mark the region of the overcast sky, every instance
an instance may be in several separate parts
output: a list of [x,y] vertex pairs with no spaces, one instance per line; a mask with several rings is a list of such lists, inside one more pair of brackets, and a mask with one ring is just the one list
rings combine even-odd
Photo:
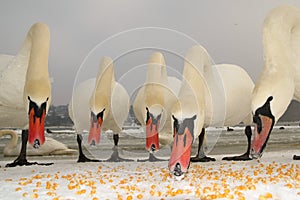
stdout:
[[101,57],[105,55],[110,56],[115,60],[115,68],[116,78],[122,82],[130,94],[142,83],[145,77],[145,64],[151,53],[159,50],[165,55],[170,75],[178,75],[184,66],[182,57],[190,46],[197,43],[203,45],[208,51],[215,63],[233,63],[241,66],[249,73],[253,80],[257,80],[263,64],[263,57],[261,29],[264,18],[271,9],[283,3],[293,5],[300,8],[300,1],[284,0],[226,0],[222,1],[216,0],[188,1],[158,0],[145,1],[141,0],[129,1],[77,1],[71,0],[31,1],[14,1],[1,1],[0,6],[1,17],[0,50],[0,54],[16,54],[22,43],[30,26],[36,22],[43,22],[49,25],[51,36],[49,67],[50,74],[53,78],[52,93],[54,105],[68,104],[72,94],[73,85],[89,77],[96,77],[98,64]]

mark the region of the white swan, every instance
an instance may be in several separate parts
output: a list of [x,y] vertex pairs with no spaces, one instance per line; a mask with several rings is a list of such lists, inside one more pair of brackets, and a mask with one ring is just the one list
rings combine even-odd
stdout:
[[[224,64],[212,66],[210,58],[205,49],[201,46],[193,46],[187,53],[183,73],[183,80],[179,95],[179,99],[175,103],[172,110],[174,122],[174,140],[169,165],[170,172],[179,178],[183,177],[189,166],[192,143],[199,135],[199,152],[195,159],[197,161],[202,159],[201,147],[204,137],[204,128],[211,126],[232,126],[243,122],[247,125],[251,124],[251,103],[250,98],[254,85],[248,74],[239,66],[228,64]],[[204,161],[213,160],[205,156]],[[251,127],[247,126],[246,130],[251,132]]]
[[[45,142],[41,147],[37,149],[31,146],[27,146],[26,154],[29,156],[35,156],[54,155],[69,155],[77,153],[77,151],[72,149],[69,149],[66,145],[51,138],[46,137]],[[5,135],[9,135],[11,137],[9,141],[5,146],[3,151],[3,155],[6,156],[14,156],[19,155],[19,154],[21,150],[21,146],[20,142],[18,145],[18,135],[15,131],[11,130],[0,130],[0,138]]]
[[81,134],[83,130],[90,130],[89,134],[88,143],[92,145],[98,144],[100,141],[100,135],[101,131],[112,130],[114,134],[114,141],[115,145],[113,154],[109,161],[128,161],[118,156],[118,151],[117,147],[119,138],[119,133],[121,132],[123,124],[126,119],[129,112],[129,97],[126,91],[122,85],[115,81],[113,63],[112,59],[108,57],[104,57],[100,63],[99,71],[97,75],[97,79],[90,79],[80,84],[74,92],[69,108],[69,114],[74,123],[77,134],[78,132],[77,139],[79,147],[79,157],[78,162],[97,161],[99,160],[92,160],[88,158],[83,154],[81,145],[82,141]]
[[31,27],[19,52],[16,56],[0,55],[0,85],[1,89],[0,98],[0,127],[13,128],[18,128],[23,129],[22,136],[22,142],[23,146],[19,156],[12,164],[8,164],[7,166],[11,166],[32,164],[26,161],[26,149],[27,141],[36,148],[43,144],[45,140],[44,131],[44,122],[51,100],[51,87],[48,72],[48,61],[50,34],[47,25],[40,23],[36,23]]
[[[285,5],[283,5],[272,10],[265,19],[263,27],[264,66],[259,79],[256,83],[252,98],[252,111],[254,115],[253,119],[255,126],[254,137],[251,148],[251,153],[254,159],[261,156],[268,140],[273,126],[283,114],[286,110],[292,99],[300,101],[300,12],[297,8]],[[294,159],[299,159],[299,156],[294,156]]]
[[[173,77],[168,77],[167,74],[165,62],[163,55],[158,52],[154,52],[151,56],[148,62],[147,71],[147,76],[146,80],[144,84],[139,90],[134,101],[133,106],[133,110],[136,117],[142,126],[146,128],[146,150],[150,152],[149,161],[159,161],[160,159],[155,158],[152,152],[159,150],[159,137],[161,136],[160,143],[168,143],[169,138],[172,138],[171,118],[170,111],[171,106],[176,99],[176,96],[178,93],[180,82],[177,78]],[[178,88],[176,92],[176,87]]]

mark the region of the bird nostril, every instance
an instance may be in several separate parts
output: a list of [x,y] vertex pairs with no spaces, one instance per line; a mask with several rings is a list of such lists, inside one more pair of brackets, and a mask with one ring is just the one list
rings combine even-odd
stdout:
[[174,168],[174,175],[179,177],[180,176],[184,175],[183,174],[182,170],[181,172],[181,167],[180,163],[176,163],[175,167]]
[[37,138],[34,142],[33,147],[35,148],[39,148],[40,144],[39,140]]
[[152,144],[151,146],[151,150],[153,153],[156,149],[155,144]]
[[91,144],[89,145],[94,146],[96,145],[96,144],[95,140],[92,140]]

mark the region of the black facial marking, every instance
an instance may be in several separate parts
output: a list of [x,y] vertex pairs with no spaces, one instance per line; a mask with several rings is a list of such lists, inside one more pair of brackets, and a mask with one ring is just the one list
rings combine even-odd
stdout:
[[185,133],[183,141],[184,142],[184,146],[186,146],[186,141],[187,135]]
[[254,115],[253,118],[253,122],[257,124],[257,130],[259,134],[261,133],[262,129],[262,123],[260,118],[259,115],[263,115],[268,117],[271,118],[273,123],[272,126],[272,128],[275,121],[275,117],[272,114],[270,106],[270,102],[273,100],[273,96],[269,96],[264,105],[260,107],[256,110]]
[[275,118],[274,117],[272,114],[270,106],[270,102],[274,99],[273,98],[271,95],[266,101],[264,105],[259,108],[255,111],[255,115],[259,115],[260,114],[271,118]]
[[150,118],[150,113],[148,107],[146,107],[147,114],[146,115],[146,124]]
[[176,119],[174,115],[172,115],[173,121],[174,119],[173,125],[174,129],[173,136],[174,137],[176,133],[177,133],[179,128],[179,124],[177,118]]
[[[146,124],[151,117],[152,121],[152,125],[154,125],[156,125],[160,119],[161,118],[161,114],[160,114],[155,118],[153,114],[151,113],[150,112],[147,106],[146,108],[147,112],[146,116],[147,114],[146,122]],[[151,130],[152,128],[152,127],[151,125]]]
[[28,114],[30,114],[30,112],[33,108],[34,110],[35,115],[34,122],[35,123],[36,118],[40,118],[41,119],[43,112],[46,112],[46,109],[48,97],[47,100],[43,103],[42,103],[40,107],[34,102],[33,102],[29,96],[28,95],[29,105],[29,110]]
[[263,151],[266,146],[268,140],[270,136],[270,134],[274,125],[275,119],[275,118],[272,113],[271,110],[270,106],[270,102],[273,100],[273,96],[269,96],[264,105],[256,110],[255,113],[255,115],[253,117],[253,122],[257,124],[257,130],[259,134],[260,134],[262,130],[262,126],[261,117],[260,119],[259,115],[263,115],[268,117],[272,119],[272,123],[270,128],[269,133],[267,137],[265,142],[261,148],[260,152],[264,152]]
[[103,119],[103,114],[104,116],[105,107],[103,110],[96,115],[95,115],[93,111],[91,111],[91,118],[93,121],[92,126],[93,128],[95,122],[96,124],[99,118]]
[[105,107],[102,111],[97,114],[97,119],[101,118],[102,120],[103,118],[103,114],[104,116]]
[[[182,123],[180,125],[177,119],[173,116],[172,117],[174,121],[174,136],[176,136],[176,146],[178,142],[178,135],[183,135],[184,133],[185,127],[186,129],[187,127],[191,134],[193,139],[194,139],[194,120],[196,119],[196,115],[192,116],[194,117],[184,119]],[[185,134],[184,136],[184,147],[186,144],[186,140],[187,136]]]

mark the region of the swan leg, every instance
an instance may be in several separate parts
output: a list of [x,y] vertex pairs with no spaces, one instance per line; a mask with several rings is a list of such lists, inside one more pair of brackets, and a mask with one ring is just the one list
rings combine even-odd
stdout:
[[77,162],[100,162],[100,160],[92,159],[86,157],[83,152],[82,147],[82,136],[81,134],[77,134],[77,140],[78,146],[79,156]]
[[120,157],[119,154],[118,144],[119,140],[119,134],[114,134],[113,137],[114,143],[113,152],[110,158],[104,161],[109,162],[128,162],[133,161],[135,160],[129,159],[125,159]]
[[191,157],[190,161],[193,162],[205,162],[216,161],[216,159],[215,158],[207,157],[204,152],[203,144],[205,133],[205,129],[203,128],[198,138],[199,138],[198,148],[198,152],[196,156],[195,157]]
[[21,166],[26,165],[24,166],[35,165],[51,165],[54,163],[42,163],[32,162],[28,162],[26,158],[26,151],[28,139],[28,130],[22,130],[22,144],[20,153],[16,160],[13,161],[15,162],[9,163],[5,166],[8,167],[12,167]]
[[235,161],[243,161],[252,160],[249,155],[250,153],[251,139],[252,133],[251,128],[250,126],[246,126],[245,131],[246,137],[247,135],[247,140],[248,144],[247,147],[247,151],[243,154],[239,156],[227,157],[223,157],[222,160]]

